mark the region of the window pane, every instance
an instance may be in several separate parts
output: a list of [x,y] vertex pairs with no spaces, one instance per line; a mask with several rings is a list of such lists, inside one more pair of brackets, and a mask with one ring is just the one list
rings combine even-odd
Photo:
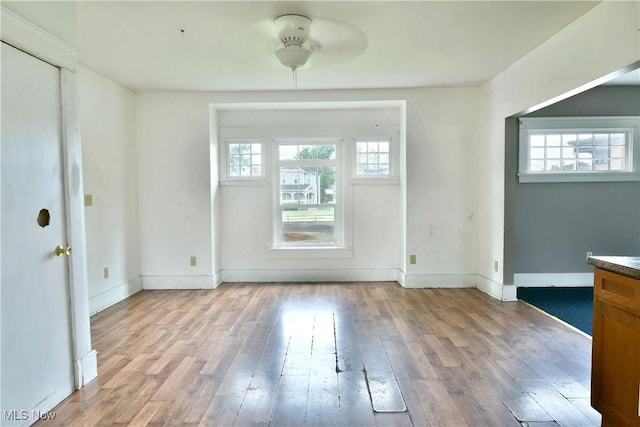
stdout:
[[594,160],[594,170],[600,171],[607,170],[608,170],[609,163],[608,160],[599,159],[595,159],[597,160]]
[[532,172],[539,172],[544,171],[544,160],[533,160],[530,162],[530,166],[529,170]]
[[550,160],[546,161],[546,166],[545,170],[548,171],[552,171],[556,172],[561,170],[561,165],[560,160]]
[[299,146],[298,147],[298,153],[296,159],[317,159],[318,157],[318,153],[317,146],[311,145],[301,145]]
[[611,159],[610,162],[610,170],[620,171],[624,171],[626,169],[625,164],[625,159]]
[[336,147],[335,143],[330,145],[321,145],[317,146],[317,158],[320,159],[324,159],[335,160],[336,158]]
[[314,244],[322,243],[331,244],[335,243],[335,208],[332,206],[314,207],[291,206],[293,207],[284,207],[282,211],[282,242],[288,243],[301,244],[309,243]]
[[611,146],[609,150],[610,150],[610,157],[615,158],[621,158],[625,157],[625,146],[621,146],[617,145],[618,146]]
[[595,134],[593,140],[593,145],[609,145],[609,135],[607,134]]
[[533,159],[543,159],[545,156],[545,152],[544,148],[536,148],[532,147],[531,149],[531,153],[530,157]]
[[568,161],[569,160],[563,160],[562,163],[562,169],[563,171],[572,170],[576,170],[576,162],[572,160]]
[[561,145],[561,135],[557,134],[550,134],[546,136],[547,145],[550,146],[557,146]]
[[379,142],[379,152],[382,153],[388,153],[389,151],[389,143],[387,142]]
[[258,143],[251,145],[251,149],[252,153],[256,154],[260,154],[261,152],[261,144],[256,144]]
[[530,136],[530,146],[535,147],[540,147],[544,146],[545,142],[545,136],[543,135],[535,135],[535,134]]
[[367,143],[365,142],[358,142],[356,145],[356,151],[359,153],[366,153],[367,149]]
[[282,160],[292,160],[296,159],[297,153],[297,148],[299,148],[295,145],[280,145],[279,148],[279,159]]
[[562,145],[565,146],[576,146],[577,144],[577,136],[574,134],[563,134],[562,137]]
[[560,158],[561,149],[558,147],[556,148],[548,148],[547,151],[547,158]]
[[625,134],[611,134],[610,137],[610,144],[613,145],[625,145],[626,139],[626,138]]
[[547,147],[553,146],[554,147],[559,146],[561,145],[561,141],[560,138],[556,137],[559,135],[547,135],[546,142]]
[[609,155],[609,147],[603,147],[599,146],[595,148],[595,158],[598,159],[608,159]]
[[575,149],[572,147],[563,147],[562,150],[562,157],[566,159],[571,158],[575,158]]
[[580,160],[578,163],[578,170],[593,170],[593,167],[592,160]]

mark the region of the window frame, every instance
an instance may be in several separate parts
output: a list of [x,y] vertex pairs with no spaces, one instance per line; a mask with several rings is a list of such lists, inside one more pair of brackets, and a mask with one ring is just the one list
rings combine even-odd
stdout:
[[[344,217],[344,203],[345,199],[344,190],[343,164],[344,160],[344,142],[342,138],[332,137],[302,137],[298,138],[274,138],[272,142],[273,186],[273,249],[284,250],[290,249],[294,250],[303,249],[328,249],[345,248]],[[333,205],[334,211],[334,242],[330,243],[324,242],[311,243],[307,242],[292,243],[283,241],[282,236],[283,227],[282,220],[283,207],[281,203],[281,191],[282,179],[280,170],[282,166],[304,166],[335,167],[336,173],[336,199]],[[280,145],[335,145],[335,159],[312,159],[280,160],[279,155]],[[317,207],[324,206],[320,203],[306,204],[304,206]]]
[[[249,185],[265,181],[267,175],[267,171],[269,167],[267,160],[268,158],[267,153],[269,144],[266,144],[264,139],[258,138],[224,138],[220,147],[220,162],[219,181],[224,184],[249,184]],[[260,144],[261,148],[260,152],[261,158],[261,175],[239,176],[234,176],[230,175],[230,163],[229,165],[230,147],[231,144]]]
[[[351,184],[357,185],[362,184],[373,184],[377,185],[388,184],[399,184],[399,156],[397,132],[383,132],[382,134],[378,133],[374,135],[358,134],[358,136],[351,138],[346,138],[345,142],[348,147],[347,151],[349,155],[348,161],[351,167]],[[357,148],[357,142],[368,142],[371,141],[380,141],[389,143],[389,175],[358,174],[357,170],[358,165],[357,160],[358,153]]]
[[[567,182],[596,182],[619,181],[640,181],[640,117],[632,116],[607,116],[603,117],[520,117],[519,122],[519,135],[518,148],[519,152],[518,181],[522,183]],[[529,170],[530,152],[529,137],[533,134],[539,134],[547,131],[551,133],[556,132],[560,134],[573,132],[580,133],[590,132],[597,133],[625,133],[627,137],[627,154],[625,158],[629,165],[629,171],[609,171],[580,170],[559,172],[553,171],[539,171],[533,172]]]

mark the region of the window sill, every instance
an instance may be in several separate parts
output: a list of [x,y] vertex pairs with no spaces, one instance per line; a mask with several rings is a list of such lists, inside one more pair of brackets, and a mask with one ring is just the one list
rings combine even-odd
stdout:
[[368,176],[366,177],[353,177],[350,182],[353,185],[400,185],[400,178],[395,176],[391,177],[387,176],[379,177]]
[[267,180],[263,177],[258,178],[234,179],[220,179],[217,183],[221,186],[263,186],[267,185]]
[[607,172],[599,173],[590,173],[585,173],[527,173],[522,173],[518,174],[519,183],[542,183],[565,182],[611,182],[634,181],[640,181],[640,173],[636,172],[618,173],[611,173]]
[[318,259],[353,258],[353,248],[341,247],[271,247],[267,249],[267,258],[292,259]]

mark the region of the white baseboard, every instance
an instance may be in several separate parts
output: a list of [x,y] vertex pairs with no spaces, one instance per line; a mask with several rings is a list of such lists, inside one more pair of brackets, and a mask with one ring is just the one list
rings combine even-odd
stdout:
[[288,269],[268,270],[232,270],[228,269],[222,270],[222,278],[224,282],[343,282],[366,281],[397,281],[398,277],[398,270],[394,268],[388,269],[323,269],[313,270],[309,269],[293,270]]
[[139,276],[126,282],[108,289],[90,297],[89,300],[89,304],[90,314],[92,315],[105,309],[117,303],[142,290],[143,288],[143,283],[142,278]]
[[594,273],[516,273],[514,276],[514,283],[516,287],[576,287],[593,286],[594,277]]
[[400,272],[399,283],[406,288],[463,288],[476,287],[476,274],[408,274]]
[[223,275],[221,270],[217,272],[216,272],[213,278],[213,287],[216,288],[224,281],[222,279]]
[[493,297],[502,301],[516,301],[517,299],[516,287],[513,285],[504,285],[494,281],[482,275],[477,274],[477,288],[483,292]]
[[98,376],[97,359],[97,350],[92,350],[85,355],[82,359],[75,362],[76,388],[82,388]]
[[142,276],[142,288],[146,290],[180,289],[213,289],[216,287],[213,275],[193,276]]

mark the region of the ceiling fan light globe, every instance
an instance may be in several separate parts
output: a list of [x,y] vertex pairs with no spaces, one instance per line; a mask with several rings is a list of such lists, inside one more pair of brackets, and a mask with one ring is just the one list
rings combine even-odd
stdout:
[[305,65],[309,58],[312,52],[306,48],[294,45],[289,45],[291,46],[282,47],[276,50],[275,54],[278,59],[283,66],[293,69],[299,68]]

